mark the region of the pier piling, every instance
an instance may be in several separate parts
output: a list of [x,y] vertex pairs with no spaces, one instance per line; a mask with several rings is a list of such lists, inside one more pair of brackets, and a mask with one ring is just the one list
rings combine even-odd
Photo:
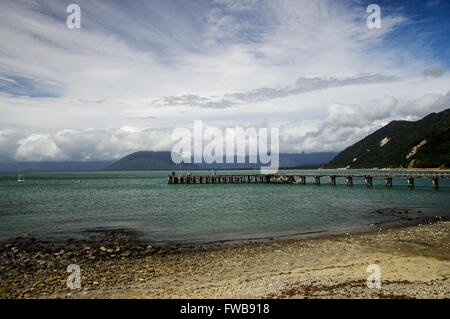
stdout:
[[351,176],[347,176],[346,179],[346,184],[349,186],[353,186],[353,177]]
[[332,176],[334,175],[330,176],[329,175],[330,185],[334,185],[335,187],[336,183],[336,176]]
[[384,178],[386,187],[393,187],[393,178],[399,178],[406,179],[408,187],[414,188],[414,178],[428,178],[432,180],[432,188],[439,189],[439,179],[446,179],[450,178],[450,173],[443,173],[409,172],[403,173],[391,172],[387,173],[383,172],[375,172],[371,174],[354,172],[336,173],[331,174],[318,172],[304,173],[286,173],[262,174],[222,175],[193,175],[189,174],[183,175],[177,175],[173,172],[168,177],[168,184],[220,184],[235,183],[239,184],[244,183],[266,183],[289,184],[306,184],[307,177],[312,177],[314,185],[320,185],[320,181],[321,177],[329,177],[329,185],[337,185],[336,178],[341,177],[345,178],[346,185],[353,186],[353,178],[363,178],[367,187],[373,186],[373,178]]
[[439,187],[438,178],[432,178],[432,184],[435,189],[438,189]]
[[390,177],[385,177],[385,186],[390,187],[392,187],[392,178]]

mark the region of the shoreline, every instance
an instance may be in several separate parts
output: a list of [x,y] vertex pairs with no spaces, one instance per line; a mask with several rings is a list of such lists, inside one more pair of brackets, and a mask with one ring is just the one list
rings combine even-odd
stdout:
[[370,234],[370,233],[385,229],[398,229],[437,222],[446,222],[447,218],[444,216],[437,216],[433,217],[427,216],[426,216],[412,220],[404,221],[388,221],[359,226],[335,229],[314,231],[295,234],[283,235],[231,240],[220,240],[197,244],[179,244],[164,246],[155,246],[168,252],[173,251],[187,250],[218,249],[225,247],[237,247],[250,244],[281,243],[287,241],[291,241],[323,239],[327,239],[339,236],[345,236],[348,234],[354,235],[363,234]]
[[[166,250],[149,246],[137,241],[118,237],[111,233],[107,234],[107,239],[92,245],[68,241],[64,247],[41,247],[38,242],[19,242],[2,245],[0,252],[0,298],[331,298],[336,297],[399,298],[450,298],[450,281],[446,281],[450,274],[450,222],[439,221],[397,225],[393,227],[378,227],[347,234],[330,234],[324,237],[290,238],[252,242],[243,242],[197,247],[177,247]],[[368,289],[365,285],[367,264],[379,263],[387,286],[381,290]],[[71,263],[80,265],[82,276],[82,289],[70,290],[66,287],[67,276],[66,267]]]
[[376,213],[385,215],[389,215],[397,219],[389,220],[367,224],[338,228],[324,229],[281,235],[277,235],[236,239],[223,239],[200,242],[171,242],[167,244],[160,244],[156,242],[142,238],[138,231],[125,228],[101,228],[87,229],[78,233],[86,233],[85,235],[59,236],[54,235],[50,237],[40,236],[35,236],[25,233],[5,239],[0,239],[0,247],[6,245],[20,242],[28,244],[37,244],[42,247],[63,247],[68,244],[81,246],[86,245],[98,245],[112,237],[121,240],[127,240],[135,245],[150,246],[168,251],[172,250],[187,249],[198,249],[216,247],[240,245],[251,243],[259,243],[283,241],[287,240],[318,239],[349,233],[356,234],[374,231],[380,228],[388,228],[392,229],[405,227],[432,222],[448,220],[448,214],[441,215],[429,214],[417,217],[408,216],[408,210],[397,208],[391,208],[383,210],[377,210]]

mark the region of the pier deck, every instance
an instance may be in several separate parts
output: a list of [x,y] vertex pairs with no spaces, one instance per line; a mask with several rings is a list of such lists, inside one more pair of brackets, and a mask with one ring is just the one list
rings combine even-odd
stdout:
[[299,173],[286,173],[264,174],[245,174],[193,175],[188,174],[180,175],[173,174],[168,176],[168,184],[220,184],[243,183],[262,183],[285,184],[306,184],[306,177],[313,177],[313,184],[321,184],[321,178],[328,177],[329,184],[336,185],[336,178],[344,178],[347,185],[352,187],[354,178],[364,178],[365,186],[372,187],[374,178],[384,178],[386,187],[392,187],[392,180],[395,178],[406,179],[408,187],[414,187],[414,180],[418,178],[426,178],[431,180],[431,185],[435,188],[439,188],[439,179],[446,179],[450,178],[450,173],[430,172],[420,172],[416,173],[406,172],[385,172],[363,173],[347,172],[331,173],[307,172]]

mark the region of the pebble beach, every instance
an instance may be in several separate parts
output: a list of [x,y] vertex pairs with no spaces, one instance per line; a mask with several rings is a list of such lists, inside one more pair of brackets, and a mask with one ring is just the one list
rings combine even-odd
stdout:
[[[27,238],[17,238],[2,245],[0,251],[0,298],[450,298],[450,222],[440,221],[432,221],[417,225],[391,228],[379,228],[364,232],[346,233],[317,238],[287,239],[277,239],[255,242],[247,242],[195,247],[185,247],[165,249],[153,247],[112,232],[106,234],[103,240],[95,242],[84,242],[69,240],[60,245],[40,242]],[[367,285],[367,266],[376,263],[381,269],[381,287],[369,289]],[[67,284],[69,263],[79,265],[81,272],[81,287],[77,289],[68,289]]]

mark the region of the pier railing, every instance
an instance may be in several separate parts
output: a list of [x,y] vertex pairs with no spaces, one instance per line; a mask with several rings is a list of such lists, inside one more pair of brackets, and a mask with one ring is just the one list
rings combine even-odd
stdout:
[[262,183],[285,184],[306,184],[306,177],[313,177],[313,184],[321,184],[321,178],[328,177],[330,185],[336,185],[336,178],[344,178],[347,185],[352,187],[354,178],[364,178],[365,185],[370,187],[373,186],[373,178],[384,178],[385,182],[385,186],[392,187],[392,181],[394,178],[399,179],[406,179],[408,187],[414,187],[414,179],[419,178],[426,178],[431,179],[432,185],[435,189],[439,187],[439,179],[446,179],[450,178],[450,173],[438,172],[375,172],[371,173],[363,172],[359,173],[353,172],[303,172],[298,173],[286,173],[264,174],[243,174],[197,175],[187,174],[181,175],[173,173],[168,176],[168,184],[220,184],[243,183]]

